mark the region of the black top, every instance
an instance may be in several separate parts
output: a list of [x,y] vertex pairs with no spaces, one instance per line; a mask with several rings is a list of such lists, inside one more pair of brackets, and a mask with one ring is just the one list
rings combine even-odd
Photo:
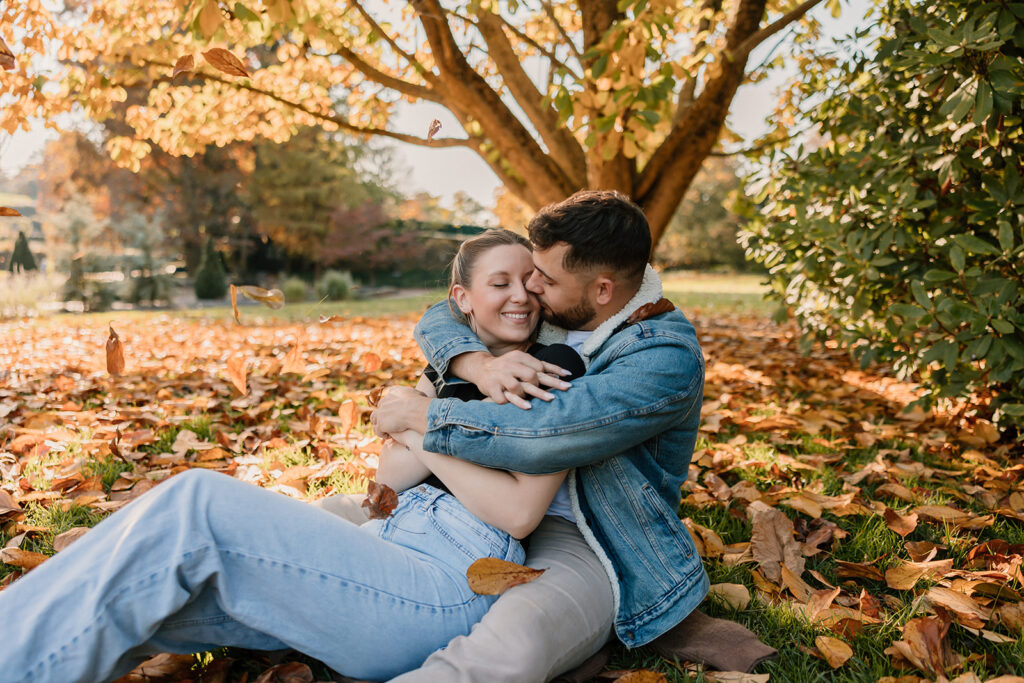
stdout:
[[[546,345],[535,343],[526,352],[542,361],[554,364],[572,373],[563,379],[569,381],[577,378],[585,374],[586,368],[580,355],[570,346],[563,344]],[[446,384],[439,376],[434,367],[428,364],[423,373],[434,386],[438,398],[454,398],[464,401],[481,400],[487,397],[474,384],[466,382],[455,384]],[[439,489],[450,492],[448,488],[433,474],[423,482]]]

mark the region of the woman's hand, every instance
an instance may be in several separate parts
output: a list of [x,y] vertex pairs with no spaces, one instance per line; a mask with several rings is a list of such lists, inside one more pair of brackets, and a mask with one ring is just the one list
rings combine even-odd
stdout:
[[486,396],[498,404],[511,403],[523,409],[531,408],[528,398],[535,397],[549,402],[555,396],[542,388],[546,386],[553,389],[566,390],[571,385],[558,377],[568,374],[565,370],[553,364],[542,361],[523,351],[511,351],[496,357],[484,352],[467,353],[456,357],[452,362],[452,373],[472,383]]
[[421,435],[426,432],[428,423],[427,414],[431,399],[411,387],[403,386],[396,386],[388,389],[380,400],[377,408],[371,415],[371,424],[376,434],[380,436],[389,436],[410,430],[418,431]]

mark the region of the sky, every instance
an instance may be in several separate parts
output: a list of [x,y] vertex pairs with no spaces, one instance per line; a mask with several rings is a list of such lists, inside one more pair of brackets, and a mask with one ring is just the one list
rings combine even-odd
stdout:
[[[394,146],[398,186],[407,196],[423,190],[440,198],[447,205],[456,192],[463,191],[485,207],[493,207],[495,191],[501,184],[484,161],[472,151],[464,148],[435,149],[395,142]],[[764,132],[764,116],[773,108],[779,79],[741,87],[734,99],[729,117],[731,127],[746,137],[753,138]],[[19,169],[37,158],[46,141],[56,136],[55,131],[44,129],[40,122],[29,132],[19,131],[12,136],[0,131],[0,172],[8,176],[16,174]],[[461,130],[454,116],[437,103],[402,104],[392,122],[393,130],[424,135],[431,121],[436,118],[443,124],[441,135],[449,133],[457,136]],[[850,33],[862,23],[870,0],[844,0],[841,18],[833,20],[822,4],[812,10],[824,23],[826,36],[840,36]],[[750,64],[758,64],[759,56],[756,51],[751,57]]]

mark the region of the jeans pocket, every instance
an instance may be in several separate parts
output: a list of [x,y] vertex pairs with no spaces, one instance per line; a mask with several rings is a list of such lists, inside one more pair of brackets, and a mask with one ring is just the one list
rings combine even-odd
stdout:
[[471,513],[453,496],[446,494],[435,499],[426,512],[438,534],[445,538],[450,545],[462,555],[465,567],[478,559],[486,557],[494,557],[520,563],[525,559],[525,554],[520,543],[509,534],[484,522]]

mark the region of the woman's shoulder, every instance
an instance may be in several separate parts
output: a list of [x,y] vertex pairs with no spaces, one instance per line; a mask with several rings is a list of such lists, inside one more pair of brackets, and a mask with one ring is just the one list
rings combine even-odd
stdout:
[[572,380],[585,374],[586,368],[582,358],[571,346],[559,343],[546,345],[535,343],[527,352],[540,360],[551,363],[569,371],[572,374],[564,379]]

